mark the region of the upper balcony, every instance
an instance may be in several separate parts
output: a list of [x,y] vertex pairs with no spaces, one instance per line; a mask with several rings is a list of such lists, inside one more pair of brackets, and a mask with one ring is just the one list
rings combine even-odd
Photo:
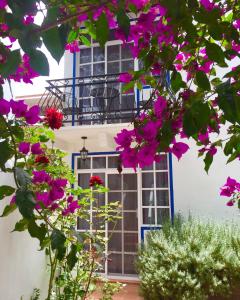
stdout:
[[101,124],[126,123],[132,122],[136,116],[141,111],[149,109],[152,105],[150,100],[151,88],[148,86],[143,87],[142,91],[136,89],[126,92],[122,91],[123,84],[118,81],[119,74],[103,74],[105,75],[94,76],[90,76],[52,80],[47,81],[48,85],[45,92],[41,98],[39,104],[43,111],[48,108],[53,107],[63,112],[64,118],[64,126],[94,125]]

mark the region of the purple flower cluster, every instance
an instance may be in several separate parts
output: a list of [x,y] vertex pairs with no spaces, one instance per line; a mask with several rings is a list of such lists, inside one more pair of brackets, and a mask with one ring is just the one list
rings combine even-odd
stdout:
[[8,115],[11,111],[13,115],[14,114],[16,118],[25,118],[26,122],[30,125],[33,125],[40,121],[40,108],[38,105],[32,106],[30,109],[24,102],[24,100],[15,101],[13,100],[8,101],[4,99],[0,99],[0,115]]
[[240,191],[240,183],[238,182],[234,179],[230,177],[228,177],[226,182],[222,188],[221,189],[220,195],[222,196],[231,197],[234,195],[232,194],[239,193]]
[[[167,101],[163,96],[158,96],[154,104],[153,109],[151,116],[142,113],[136,123],[137,124],[133,130],[128,130],[124,129],[116,135],[115,140],[117,144],[117,150],[121,152],[120,155],[121,160],[124,167],[133,168],[136,170],[137,166],[141,168],[151,165],[155,161],[159,161],[160,157],[157,153],[159,152],[158,149],[161,142],[158,137],[158,134],[161,129],[163,125],[163,120],[168,117],[166,109],[167,107]],[[179,160],[184,153],[188,152],[189,146],[182,142],[177,142],[173,138],[170,149],[165,149],[173,153]],[[177,122],[175,125],[173,122],[173,129],[176,133],[180,133],[181,126],[182,122]],[[135,146],[137,143],[137,147]]]
[[19,152],[25,155],[29,154],[30,152],[30,150],[33,155],[39,155],[43,154],[43,148],[42,150],[41,145],[40,143],[36,143],[31,145],[30,143],[26,142],[20,142],[18,148]]

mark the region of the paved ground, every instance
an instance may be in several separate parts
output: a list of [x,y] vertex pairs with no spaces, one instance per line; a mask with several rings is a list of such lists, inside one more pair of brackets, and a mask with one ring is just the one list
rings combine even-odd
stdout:
[[[123,287],[120,292],[116,294],[113,298],[113,300],[143,300],[143,298],[139,296],[139,287],[137,283],[126,283],[126,286]],[[100,292],[96,293],[92,296],[91,296],[89,300],[99,300],[100,298]]]

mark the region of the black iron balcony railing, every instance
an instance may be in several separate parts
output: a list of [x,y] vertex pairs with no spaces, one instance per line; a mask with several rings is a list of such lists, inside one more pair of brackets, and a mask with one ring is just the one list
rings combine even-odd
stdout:
[[122,92],[122,83],[118,82],[119,74],[108,74],[106,75],[72,78],[53,80],[49,80],[47,81],[49,85],[40,100],[39,104],[43,111],[48,108],[53,107],[59,110],[61,110],[64,116],[64,123],[71,125],[80,125],[103,124],[120,123],[131,122],[142,109],[149,109],[152,105],[149,100],[151,89],[149,86],[144,88],[142,91],[136,90],[131,90],[126,93]]

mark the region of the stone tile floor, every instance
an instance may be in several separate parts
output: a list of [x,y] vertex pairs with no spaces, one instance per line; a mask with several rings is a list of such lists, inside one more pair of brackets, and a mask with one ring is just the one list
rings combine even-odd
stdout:
[[[113,296],[113,300],[143,300],[143,299],[139,294],[139,285],[136,283],[124,283],[125,285],[121,290],[120,292]],[[100,292],[98,292],[89,298],[89,300],[99,300],[100,298]]]

